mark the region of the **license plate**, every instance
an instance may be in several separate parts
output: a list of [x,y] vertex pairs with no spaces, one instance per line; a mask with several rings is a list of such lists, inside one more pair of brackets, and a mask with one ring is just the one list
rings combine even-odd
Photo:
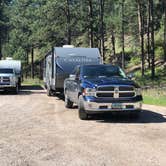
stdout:
[[115,109],[122,109],[122,104],[120,103],[112,103],[112,108]]

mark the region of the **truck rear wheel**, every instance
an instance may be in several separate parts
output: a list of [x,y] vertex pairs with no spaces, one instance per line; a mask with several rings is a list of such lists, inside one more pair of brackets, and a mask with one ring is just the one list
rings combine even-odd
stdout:
[[68,97],[65,91],[65,107],[68,108],[72,108],[73,107],[73,103]]
[[88,114],[86,113],[84,108],[82,96],[79,96],[78,110],[79,118],[82,120],[87,120],[88,118]]

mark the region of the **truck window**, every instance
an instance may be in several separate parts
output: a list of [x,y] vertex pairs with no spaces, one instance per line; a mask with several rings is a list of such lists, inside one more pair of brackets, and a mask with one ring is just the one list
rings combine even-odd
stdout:
[[87,66],[83,68],[83,76],[86,77],[119,77],[126,78],[126,76],[122,69],[116,66],[104,66],[100,65],[102,66]]
[[13,74],[14,73],[13,69],[3,69],[5,68],[2,69],[1,67],[0,72],[0,73],[4,74],[8,73],[6,74]]

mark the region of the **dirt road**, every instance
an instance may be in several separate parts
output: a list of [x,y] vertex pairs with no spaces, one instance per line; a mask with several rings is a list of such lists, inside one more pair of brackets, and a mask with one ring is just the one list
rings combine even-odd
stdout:
[[110,116],[106,117],[94,117],[93,119],[86,121],[79,120],[77,113],[77,108],[71,109],[66,109],[62,100],[56,97],[47,97],[45,91],[39,88],[38,89],[30,90],[30,88],[26,88],[18,95],[7,95],[0,93],[0,166],[166,166],[166,107],[160,107],[144,105],[144,111],[141,115],[140,119],[136,120],[125,117]]

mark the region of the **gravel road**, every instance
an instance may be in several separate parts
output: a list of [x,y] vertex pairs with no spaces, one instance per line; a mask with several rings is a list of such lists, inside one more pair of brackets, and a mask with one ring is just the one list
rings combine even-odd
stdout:
[[136,120],[123,116],[98,116],[86,121],[79,120],[76,107],[73,109],[65,109],[63,100],[57,97],[47,97],[45,91],[39,87],[33,88],[29,87],[25,87],[18,95],[6,94],[0,92],[0,166],[166,166],[166,107],[161,107],[146,105],[143,106],[144,110],[140,118]]

